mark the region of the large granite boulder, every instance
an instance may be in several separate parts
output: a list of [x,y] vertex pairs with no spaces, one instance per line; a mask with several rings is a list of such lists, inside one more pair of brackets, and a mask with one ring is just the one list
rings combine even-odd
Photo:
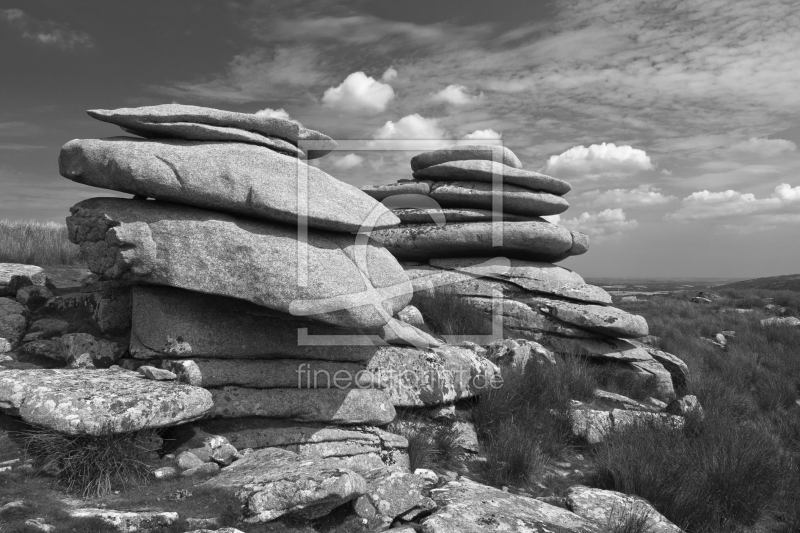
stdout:
[[628,313],[618,308],[581,303],[575,303],[535,296],[523,299],[523,302],[560,321],[591,331],[615,337],[628,338],[635,338],[647,336],[649,332],[648,325],[644,317]]
[[588,533],[599,533],[604,530],[593,523],[563,508],[554,506],[533,498],[517,495],[477,483],[464,477],[459,480],[450,482],[440,488],[431,490],[431,496],[438,506],[437,512],[421,521],[423,533],[487,533],[499,531],[519,532]]
[[[434,258],[502,256],[532,261],[556,262],[570,256],[584,254],[588,248],[588,239],[584,235],[542,220],[522,222],[505,222],[498,224],[486,222],[446,224],[443,228],[436,225],[411,225],[374,231],[371,238],[384,245],[396,258],[410,260],[426,260]],[[493,226],[497,226],[497,234],[502,235],[502,245],[493,246]]]
[[[169,286],[242,299],[286,313],[308,316],[327,323],[351,327],[382,327],[411,300],[411,289],[399,264],[391,264],[383,254],[375,265],[394,271],[369,274],[377,280],[395,279],[398,283],[379,292],[364,272],[335,240],[328,239],[325,233],[309,232],[304,255],[300,254],[295,228],[277,223],[244,219],[166,202],[103,198],[82,201],[71,209],[72,216],[67,219],[70,241],[81,245],[90,270],[108,277],[128,279],[139,283]],[[365,251],[367,261],[376,254]]]
[[24,306],[17,302],[9,298],[0,298],[0,353],[4,353],[12,350],[16,348],[25,334],[27,323],[27,312]]
[[0,263],[0,297],[15,297],[17,291],[23,287],[33,285],[44,286],[46,282],[46,276],[44,270],[40,267],[32,265],[27,265],[11,263]]
[[7,370],[0,373],[0,410],[8,414],[21,417],[26,422],[69,434],[103,435],[110,433],[122,433],[169,426],[200,418],[212,409],[212,395],[204,389],[193,386],[147,380],[136,373],[124,370],[44,370]]
[[[384,348],[380,346],[388,336],[383,328],[341,328],[278,312],[246,301],[173,288],[136,286],[133,292],[133,322],[131,338],[131,356],[141,359],[168,358],[286,359],[341,361],[367,361]],[[370,335],[374,342],[358,344],[347,340],[347,336],[363,339]],[[409,333],[403,328],[394,328],[402,334]]]
[[302,127],[299,123],[285,119],[255,114],[233,112],[202,107],[177,104],[165,104],[132,108],[123,108],[112,110],[90,110],[86,112],[94,119],[118,125],[124,129],[139,131],[151,131],[155,128],[162,128],[155,131],[165,132],[170,125],[181,124],[207,125],[218,128],[242,130],[246,132],[253,132],[264,136],[284,139],[296,145],[299,141],[318,141],[308,155],[309,159],[322,157],[338,146],[330,137],[319,132]]
[[299,389],[295,388],[281,389],[258,389],[230,386],[210,390],[215,403],[211,415],[226,418],[236,418],[256,416],[294,420],[308,422],[320,422],[336,424],[360,424],[383,425],[390,423],[394,418],[396,413],[388,394],[382,390],[366,389]]
[[431,166],[454,161],[471,160],[478,160],[495,161],[513,168],[521,168],[522,164],[515,154],[509,149],[503,146],[495,145],[462,145],[458,146],[420,153],[411,159],[411,167],[415,172]]
[[220,490],[235,496],[244,505],[245,521],[252,523],[271,521],[288,514],[296,514],[306,518],[316,518],[326,515],[334,508],[358,497],[367,491],[365,479],[351,470],[341,469],[325,459],[301,456],[288,451],[275,448],[266,448],[249,453],[200,486]]
[[386,522],[391,523],[394,518],[423,503],[425,497],[422,493],[425,482],[423,478],[414,474],[397,469],[387,468],[379,468],[363,475],[367,483],[367,497],[379,516],[387,518]]
[[483,160],[462,160],[447,162],[427,167],[413,173],[414,178],[425,180],[442,181],[475,181],[493,183],[495,177],[499,177],[502,183],[514,185],[531,190],[548,192],[561,196],[571,191],[571,186],[565,181],[538,173],[508,166],[498,162]]
[[378,228],[392,227],[400,221],[384,207],[361,191],[299,160],[260,146],[240,143],[214,143],[172,140],[153,141],[133,138],[118,137],[106,139],[83,139],[71,141],[63,146],[59,158],[59,170],[62,176],[79,183],[208,209],[281,222],[295,226],[307,223],[309,227],[344,232],[357,232],[366,224]]
[[476,396],[498,385],[499,370],[491,361],[477,355],[471,350],[461,347],[444,345],[427,351],[413,348],[388,347],[377,354],[368,362],[367,368],[381,382],[386,384],[385,392],[389,394],[393,406],[401,407],[436,406]]
[[566,504],[568,509],[574,513],[586,519],[605,526],[611,531],[617,530],[623,526],[626,520],[634,519],[638,522],[644,522],[642,530],[654,533],[682,533],[681,529],[663,516],[648,502],[641,498],[613,491],[599,489],[582,486],[573,486],[566,492]]
[[559,214],[567,210],[569,206],[568,202],[562,197],[546,192],[537,192],[514,185],[503,185],[502,189],[495,190],[491,183],[468,181],[440,181],[431,186],[430,196],[444,207],[468,207],[487,210],[494,210],[495,201],[501,201],[499,211],[526,216],[545,216]]
[[361,188],[364,193],[376,200],[381,201],[391,196],[406,195],[420,195],[429,196],[432,182],[404,179],[395,183],[374,185],[368,185]]

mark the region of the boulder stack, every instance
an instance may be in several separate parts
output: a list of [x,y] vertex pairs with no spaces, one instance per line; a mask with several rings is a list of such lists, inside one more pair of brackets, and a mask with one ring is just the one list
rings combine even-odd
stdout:
[[393,206],[393,213],[403,222],[399,227],[375,230],[371,235],[402,262],[417,295],[414,304],[426,294],[441,295],[445,293],[486,316],[501,319],[503,337],[535,341],[558,353],[587,357],[600,363],[609,364],[632,380],[653,384],[653,395],[668,402],[675,398],[675,388],[685,384],[687,368],[679,359],[634,340],[648,335],[648,326],[644,318],[610,306],[612,298],[604,289],[587,284],[579,274],[553,263],[588,251],[588,236],[552,223],[540,217],[564,212],[569,206],[563,197],[572,187],[562,180],[522,169],[518,158],[506,147],[473,145],[438,150],[417,155],[411,161],[412,177],[393,184],[363,187],[364,192]]

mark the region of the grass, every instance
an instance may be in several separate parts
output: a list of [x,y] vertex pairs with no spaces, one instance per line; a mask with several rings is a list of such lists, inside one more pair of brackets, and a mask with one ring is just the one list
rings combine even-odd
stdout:
[[450,293],[445,290],[421,291],[415,293],[412,303],[418,308],[423,316],[426,325],[433,331],[440,335],[457,336],[465,340],[478,335],[486,335],[492,332],[490,316],[481,312],[477,312],[473,306],[465,303],[458,295]]
[[647,506],[634,504],[629,506],[615,506],[611,511],[606,529],[607,533],[652,533],[653,529],[649,523],[652,512]]
[[412,472],[419,468],[432,469],[449,469],[459,454],[458,434],[451,424],[446,422],[438,423],[432,422],[427,419],[413,417],[408,417],[403,421],[395,421],[388,427],[388,431],[405,437],[409,443],[407,451],[409,456],[410,468]]
[[65,225],[53,222],[21,221],[0,220],[0,263],[16,263],[38,265],[73,265],[82,263],[78,246],[70,242],[67,237],[67,229]]

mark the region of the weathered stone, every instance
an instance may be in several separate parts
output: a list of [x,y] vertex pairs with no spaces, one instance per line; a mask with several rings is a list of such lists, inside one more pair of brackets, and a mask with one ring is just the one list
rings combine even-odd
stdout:
[[690,373],[689,369],[685,362],[674,355],[643,344],[640,340],[629,340],[625,341],[638,348],[643,348],[671,374],[672,378],[673,388],[677,390],[684,390],[687,385]]
[[499,366],[508,366],[522,370],[526,368],[528,364],[532,363],[539,364],[556,364],[556,361],[552,353],[537,342],[525,339],[516,339],[507,338],[486,346],[486,353],[485,357]]
[[610,411],[594,409],[589,408],[580,402],[573,401],[570,409],[569,416],[572,432],[574,436],[584,440],[590,444],[596,444],[604,441],[609,432],[613,430],[613,421]]
[[212,395],[204,389],[172,383],[167,384],[143,379],[134,372],[110,370],[7,370],[0,373],[0,410],[34,424],[65,433],[97,435],[137,431],[142,429],[164,427],[199,418],[212,408]]
[[220,466],[216,463],[211,462],[209,463],[205,463],[199,466],[188,469],[183,471],[181,475],[185,477],[192,477],[207,476],[215,474],[220,471]]
[[766,319],[762,319],[760,322],[762,326],[800,326],[800,318],[794,317],[771,317]]
[[641,530],[653,533],[683,533],[681,529],[655,510],[650,503],[641,498],[617,492],[581,486],[573,486],[566,492],[566,504],[568,509],[574,513],[605,528],[609,531],[618,531],[626,525],[626,520],[640,518],[643,523]]
[[[163,202],[99,198],[84,201],[73,207],[67,222],[72,242],[81,244],[91,270],[112,278],[125,278],[141,283],[170,286],[247,300],[259,305],[339,325],[354,327],[381,327],[411,299],[411,285],[402,282],[404,275],[399,264],[388,265],[383,254],[366,252],[367,264],[375,256],[377,265],[394,267],[394,272],[376,274],[374,278],[383,281],[392,276],[401,281],[399,285],[378,291],[342,248],[323,234],[309,231],[305,271],[298,263],[298,246],[296,230],[290,226],[275,223],[236,218],[218,213]],[[315,282],[303,285],[302,275]]]
[[60,341],[65,359],[77,358],[84,354],[88,354],[95,365],[107,367],[117,362],[124,352],[124,348],[116,343],[95,337],[87,333],[73,333],[61,336]]
[[166,480],[174,478],[178,475],[178,471],[172,467],[161,467],[151,472],[151,474],[155,479],[160,480]]
[[214,404],[212,415],[227,418],[257,416],[339,424],[361,424],[386,425],[395,418],[395,411],[388,394],[381,390],[297,389],[256,389],[236,387],[226,387],[212,390]]
[[0,297],[15,297],[18,290],[23,287],[31,285],[45,286],[46,280],[46,276],[44,270],[39,266],[10,263],[0,263]]
[[444,208],[399,208],[391,210],[400,220],[402,224],[429,224],[439,222],[451,223],[468,222],[489,222],[493,221],[504,222],[516,222],[538,220],[538,217],[534,217],[503,212],[494,212],[490,210],[469,208]]
[[302,127],[299,123],[286,119],[255,114],[233,112],[209,108],[176,104],[166,104],[133,108],[123,108],[112,110],[88,110],[89,116],[98,120],[118,125],[124,128],[139,130],[158,125],[177,123],[199,124],[224,128],[229,128],[258,133],[265,136],[276,137],[290,141],[295,144],[301,141],[317,141],[314,150],[310,150],[308,155],[309,159],[321,157],[337,147],[337,143],[322,133]]
[[91,354],[87,352],[81,353],[73,353],[67,356],[66,361],[66,368],[75,369],[92,369],[97,368]]
[[462,478],[458,481],[452,481],[440,488],[431,491],[431,496],[438,506],[437,512],[421,521],[423,533],[488,533],[494,531],[580,533],[599,533],[603,530],[591,522],[565,509],[548,504],[536,499],[507,492],[480,484],[466,478]]
[[16,301],[25,306],[30,310],[36,310],[43,306],[53,295],[51,291],[47,287],[35,285],[29,285],[19,289],[16,294]]
[[387,382],[386,390],[393,405],[407,407],[445,404],[461,399],[478,396],[491,387],[495,380],[499,378],[499,369],[490,361],[479,356],[470,350],[454,346],[444,345],[438,348],[426,351],[412,348],[388,347],[376,355],[368,362],[367,367],[382,382]]
[[671,414],[684,417],[695,416],[701,419],[705,418],[705,412],[697,397],[693,395],[688,395],[675,399],[665,407],[665,412]]
[[507,184],[496,191],[491,183],[464,181],[443,181],[434,183],[431,187],[430,197],[437,201],[441,205],[447,207],[468,207],[487,210],[494,210],[494,201],[501,200],[501,211],[524,216],[548,216],[562,213],[568,209],[569,203],[560,196],[545,192],[535,192],[525,188]]
[[69,328],[69,324],[67,321],[50,318],[45,318],[34,321],[30,326],[28,330],[30,332],[39,332],[43,333],[43,336],[48,338],[65,334]]
[[651,360],[633,361],[626,364],[642,373],[649,374],[652,387],[652,395],[658,399],[667,402],[671,402],[676,396],[675,387],[673,383],[673,375],[658,361],[652,358]]
[[[172,381],[178,378],[176,374],[168,370],[153,367],[153,366],[146,365],[138,368],[138,372],[146,378],[158,381]],[[193,385],[192,383],[188,383]]]
[[[622,395],[598,389],[593,392],[593,404],[598,404],[604,407],[614,409],[614,408],[626,410],[643,411],[650,411],[654,408],[647,405]],[[658,401],[654,397],[652,400]]]
[[462,450],[472,453],[478,453],[480,450],[480,445],[476,429],[474,423],[471,421],[454,421],[451,427],[456,437],[455,442]]
[[613,307],[587,304],[578,304],[551,299],[541,298],[532,298],[524,302],[534,306],[543,312],[561,321],[581,328],[615,337],[634,338],[645,336],[649,333],[646,320],[638,315],[634,315]]
[[511,150],[503,146],[495,145],[460,145],[458,146],[420,153],[411,159],[411,167],[415,172],[431,166],[454,161],[475,160],[495,161],[513,168],[522,168],[521,162]]
[[22,305],[15,301],[8,298],[0,298],[0,354],[14,350],[19,344],[25,334],[25,330],[27,325],[26,310]]
[[[208,459],[224,467],[229,465],[242,456],[236,448],[230,443],[226,437],[217,435],[213,435],[204,439],[203,445],[200,449],[204,458],[207,454]],[[194,453],[199,452],[195,448]]]
[[378,514],[392,519],[422,503],[424,497],[422,493],[425,482],[422,478],[413,474],[386,468],[381,468],[363,475],[367,485],[367,495]]
[[[134,287],[133,322],[131,341],[131,356],[142,359],[183,357],[202,358],[247,359],[290,359],[344,361],[365,361],[385,348],[377,345],[357,345],[353,342],[336,342],[346,335],[375,336],[377,344],[383,344],[379,338],[386,335],[382,329],[345,329],[282,313],[242,300],[165,287]],[[205,372],[212,384],[232,373],[233,369],[217,378]],[[223,372],[227,366],[221,364],[214,368],[213,372]],[[283,379],[279,374],[272,377],[277,384]],[[404,282],[410,294],[413,289],[409,282]],[[327,342],[323,335],[332,336]],[[194,372],[190,367],[186,372]]]
[[546,347],[558,353],[565,355],[574,355],[594,358],[628,362],[633,361],[650,361],[654,358],[645,347],[632,341],[609,338],[600,339],[568,338],[548,334],[542,338],[541,343]]
[[574,300],[600,304],[612,304],[612,297],[602,288],[586,284],[583,278],[578,274],[568,269],[547,263],[534,262],[497,257],[492,259],[476,258],[435,259],[430,260],[430,266],[508,281],[529,291],[536,293],[550,294]]
[[194,141],[241,142],[263,146],[290,156],[302,157],[305,153],[292,143],[276,137],[267,136],[254,132],[233,128],[186,122],[170,122],[168,123],[143,123],[135,128],[122,127],[125,132],[149,139],[180,139]]
[[372,504],[369,497],[365,495],[361,495],[355,500],[353,504],[353,510],[357,516],[367,519],[373,519],[376,515],[376,509]]
[[20,352],[26,355],[38,357],[45,357],[57,361],[67,361],[59,337],[54,339],[46,340],[37,340],[25,344],[20,348]]
[[21,341],[21,344],[29,343],[34,341],[45,340],[45,336],[43,332],[39,331],[40,332],[31,332],[26,334]]
[[315,518],[326,515],[334,508],[366,493],[367,488],[365,480],[353,471],[337,468],[324,459],[303,457],[274,447],[254,451],[220,472],[217,476],[202,484],[205,488],[220,489],[233,495],[244,504],[246,522],[264,522],[273,520],[287,514],[298,514],[307,518]]
[[[487,256],[493,257],[502,256],[533,261],[557,261],[573,255],[579,255],[585,252],[586,248],[578,233],[542,220],[525,222],[504,222],[500,224],[485,222],[448,224],[441,228],[435,225],[411,225],[375,231],[371,235],[374,240],[384,245],[392,254],[401,259],[416,260],[427,260],[433,258]],[[502,245],[493,246],[493,226],[497,226],[498,234],[502,236]]]
[[178,466],[181,470],[187,470],[195,468],[201,466],[206,463],[194,454],[188,451],[185,451],[177,455],[176,462]]
[[108,290],[92,293],[94,308],[92,316],[94,321],[103,333],[123,333],[131,328],[132,306],[132,296],[130,288],[116,290]]
[[433,471],[429,469],[422,468],[418,468],[414,471],[414,475],[415,475],[423,479],[424,483],[424,488],[429,489],[433,488],[437,486],[439,482],[439,476]]
[[397,313],[397,318],[402,321],[417,328],[424,330],[426,327],[423,316],[419,310],[419,309],[412,305],[408,305]]
[[665,429],[679,430],[683,428],[685,423],[684,418],[666,413],[659,413],[640,411],[633,411],[615,409],[611,411],[611,416],[613,420],[613,428],[615,431],[639,425],[654,426]]
[[368,185],[361,188],[363,192],[377,201],[381,201],[389,197],[393,196],[411,194],[428,196],[430,192],[430,186],[432,182],[404,179],[392,184]]
[[571,191],[571,186],[565,181],[538,173],[508,166],[498,162],[483,160],[462,160],[460,161],[451,161],[427,167],[413,173],[414,178],[427,180],[442,181],[472,181],[493,183],[494,177],[498,176],[504,187],[509,184],[525,188],[531,190],[548,192],[561,196]]
[[399,221],[389,210],[361,191],[299,160],[260,146],[240,143],[210,143],[186,141],[152,141],[124,138],[74,140],[63,146],[59,159],[60,174],[73,181],[97,187],[244,216],[276,221],[291,225],[295,235],[301,220],[312,228],[345,232],[357,232],[366,222],[377,229],[395,226]]

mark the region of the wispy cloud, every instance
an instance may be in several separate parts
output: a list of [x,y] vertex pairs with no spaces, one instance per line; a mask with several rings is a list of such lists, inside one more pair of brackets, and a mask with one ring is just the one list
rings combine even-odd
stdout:
[[65,50],[77,48],[89,48],[94,46],[94,42],[89,34],[83,31],[73,30],[68,24],[49,20],[40,20],[29,15],[22,10],[14,8],[15,9],[0,9],[0,19],[15,28],[23,38],[35,41],[46,46],[55,46]]
[[793,187],[785,183],[776,187],[770,197],[759,199],[752,193],[742,193],[732,190],[721,192],[711,192],[707,190],[696,192],[683,199],[681,209],[666,216],[667,220],[679,221],[717,219],[767,213],[800,204],[800,186]]
[[660,189],[647,184],[643,184],[633,189],[614,189],[603,191],[602,192],[598,189],[582,193],[573,198],[573,201],[588,205],[595,207],[612,206],[630,207],[641,207],[661,205],[666,204],[678,198],[663,194]]

